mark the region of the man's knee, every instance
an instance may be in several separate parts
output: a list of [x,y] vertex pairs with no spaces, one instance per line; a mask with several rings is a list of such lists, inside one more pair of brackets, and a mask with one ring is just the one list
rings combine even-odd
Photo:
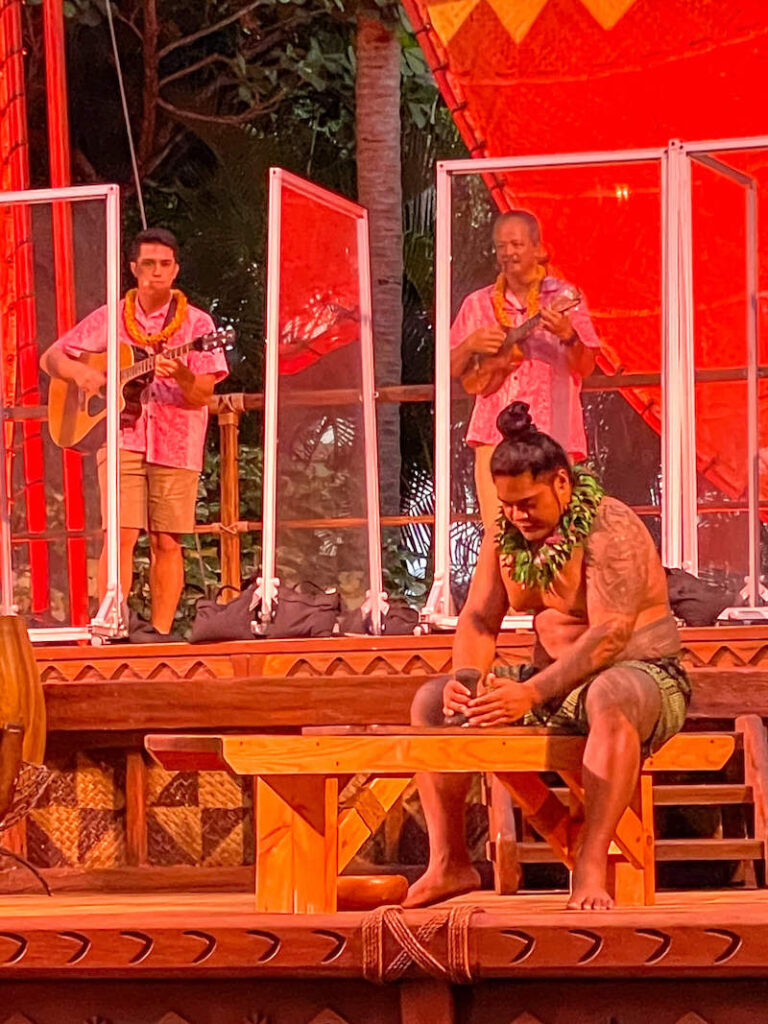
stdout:
[[151,553],[155,555],[161,555],[175,552],[181,550],[180,535],[163,532],[150,531],[149,537]]
[[442,676],[430,680],[423,684],[416,693],[411,704],[410,721],[411,726],[432,727],[442,726],[443,722],[442,704],[443,700],[443,689],[449,676]]
[[585,707],[590,730],[599,724],[601,728],[617,732],[632,730],[637,732],[643,740],[650,734],[660,714],[661,700],[658,688],[652,679],[644,672],[617,666],[600,673],[591,683],[586,694]]

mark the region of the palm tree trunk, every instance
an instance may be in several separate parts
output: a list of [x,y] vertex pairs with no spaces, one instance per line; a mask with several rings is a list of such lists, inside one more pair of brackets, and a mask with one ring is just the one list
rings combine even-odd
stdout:
[[[377,384],[399,384],[401,379],[403,245],[400,128],[400,45],[391,26],[384,21],[380,10],[372,0],[360,0],[357,21],[356,131],[358,199],[369,210],[373,304],[373,326]],[[381,494],[383,514],[396,514],[399,510],[400,482],[400,419],[398,406],[380,406],[378,421]]]

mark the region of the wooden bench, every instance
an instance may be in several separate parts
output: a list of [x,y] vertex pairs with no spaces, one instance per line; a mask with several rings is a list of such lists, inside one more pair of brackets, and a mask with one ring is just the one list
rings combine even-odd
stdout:
[[[371,728],[366,731],[334,730],[308,731],[302,735],[147,735],[146,749],[167,771],[223,770],[255,778],[255,810],[256,910],[262,912],[334,913],[337,909],[337,876],[371,831],[365,824],[365,812],[339,810],[339,778],[367,774],[366,795],[385,811],[393,805],[416,772],[482,772],[495,774],[560,860],[571,868],[583,794],[580,777],[585,738],[544,729],[510,728],[477,733],[462,729]],[[733,733],[692,733],[677,735],[643,764],[636,799],[620,821],[611,850],[615,897],[624,906],[654,903],[653,773],[660,771],[708,771],[721,769],[736,748]],[[566,808],[540,777],[542,772],[558,772],[571,793],[571,806]]]

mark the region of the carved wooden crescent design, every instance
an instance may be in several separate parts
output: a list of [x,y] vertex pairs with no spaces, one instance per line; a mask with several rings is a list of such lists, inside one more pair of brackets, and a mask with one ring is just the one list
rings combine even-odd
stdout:
[[729,930],[723,929],[706,929],[706,934],[713,935],[727,940],[726,948],[714,958],[714,963],[723,963],[732,958],[738,952],[742,945],[742,938],[737,934]]
[[521,962],[527,958],[532,952],[535,946],[535,938],[526,932],[514,929],[503,929],[502,934],[509,936],[523,943],[523,947],[510,961],[511,964],[516,964]]
[[140,963],[149,956],[154,946],[154,939],[149,935],[143,932],[125,931],[120,931],[122,937],[129,938],[141,944],[141,949],[133,956],[129,962],[131,964],[136,964]]
[[602,936],[595,932],[587,930],[575,929],[570,929],[569,933],[590,942],[590,948],[584,952],[577,962],[580,964],[584,964],[595,958],[599,953],[602,948],[604,940]]
[[332,931],[320,929],[313,929],[313,934],[321,936],[330,939],[333,944],[332,949],[321,959],[321,963],[329,963],[336,959],[344,950],[347,944],[347,938],[339,933]]
[[85,957],[89,953],[92,944],[89,937],[79,932],[61,931],[59,935],[78,944],[79,948],[72,954],[66,962],[69,965],[76,964]]
[[28,947],[28,939],[18,933],[8,932],[0,932],[0,938],[7,939],[17,944],[17,950],[3,962],[3,966],[17,963],[24,957]]
[[671,936],[664,932],[654,929],[636,929],[636,934],[651,938],[657,940],[659,944],[655,950],[651,953],[645,961],[645,964],[653,964],[658,962],[666,956],[671,946]]
[[215,949],[217,944],[216,938],[212,935],[206,932],[194,930],[185,930],[183,934],[200,940],[203,944],[203,949],[190,961],[194,964],[202,963],[210,957]]
[[267,949],[257,959],[257,963],[265,963],[272,959],[278,952],[281,946],[281,940],[278,936],[271,932],[252,929],[248,929],[247,934],[266,940],[269,944]]

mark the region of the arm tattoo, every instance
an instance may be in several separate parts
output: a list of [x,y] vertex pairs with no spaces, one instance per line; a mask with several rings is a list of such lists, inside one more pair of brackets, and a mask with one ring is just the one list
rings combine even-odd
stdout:
[[617,660],[632,635],[634,624],[648,591],[648,572],[651,561],[651,539],[641,521],[630,509],[610,499],[604,499],[587,542],[585,557],[588,628],[566,653],[532,680],[532,687],[538,703],[566,694],[591,675]]
[[649,561],[649,536],[642,522],[629,508],[606,499],[601,505],[593,530],[588,540],[585,555],[588,609],[602,618],[604,613],[612,611],[618,616],[635,619],[647,592]]

